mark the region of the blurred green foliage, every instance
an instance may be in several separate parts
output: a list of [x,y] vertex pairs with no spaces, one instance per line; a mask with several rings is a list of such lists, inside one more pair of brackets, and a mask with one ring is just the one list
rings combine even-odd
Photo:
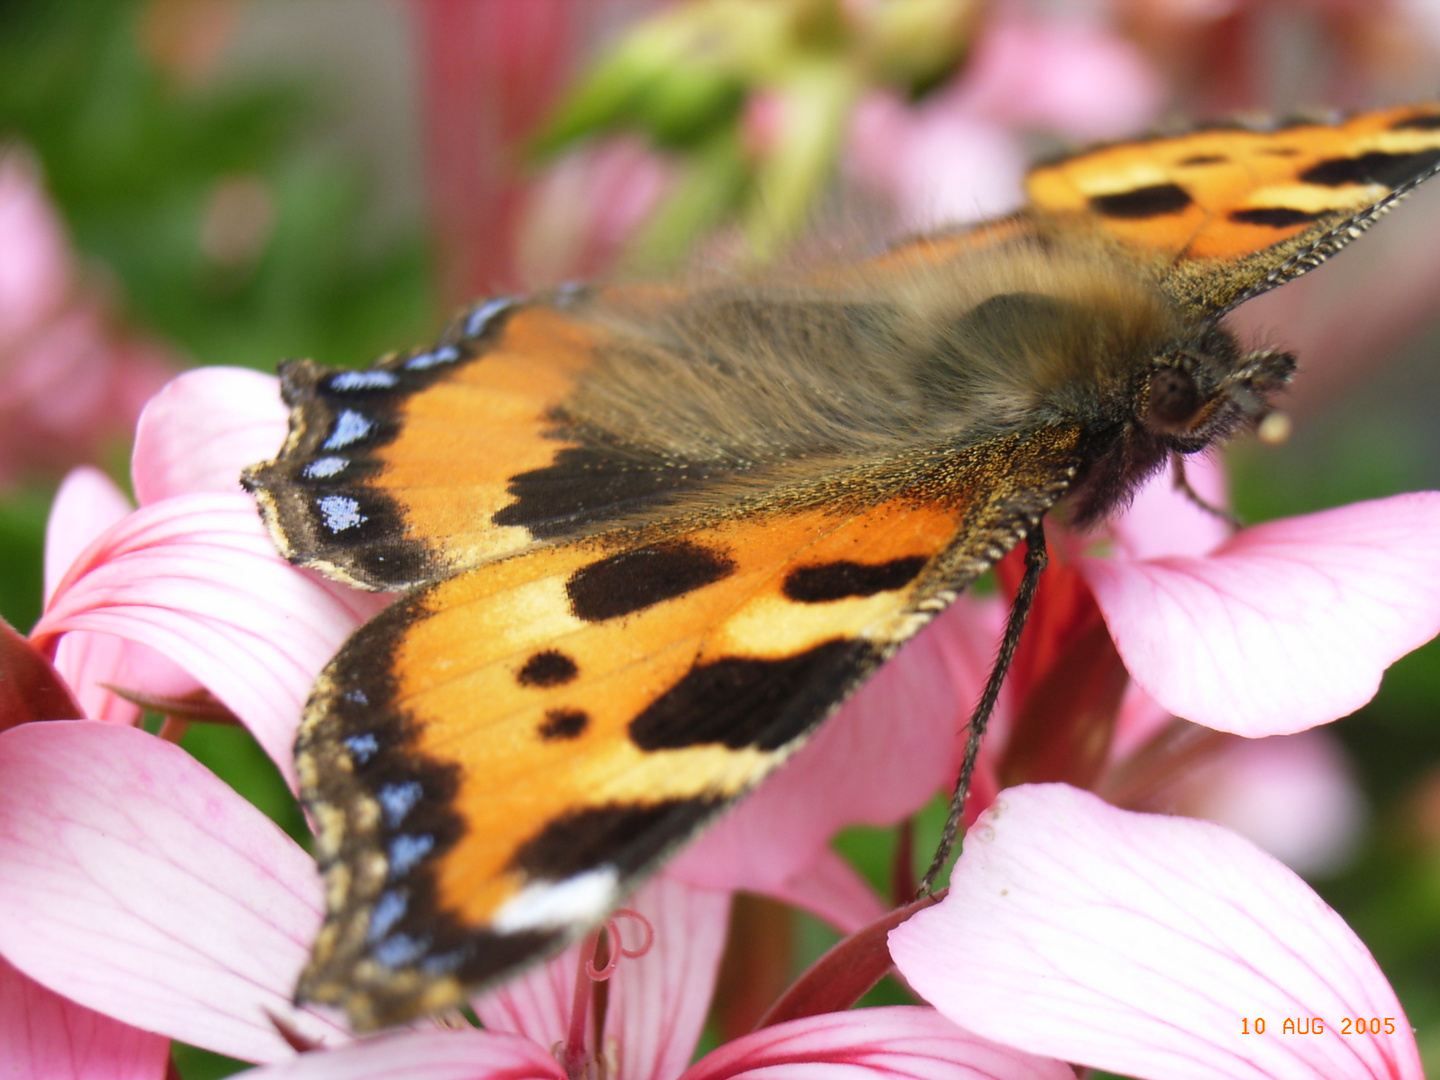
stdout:
[[[332,364],[357,364],[387,350],[420,342],[436,326],[429,255],[418,219],[396,234],[377,237],[358,227],[374,180],[323,136],[335,121],[312,86],[238,72],[192,83],[161,70],[141,48],[140,25],[145,6],[133,0],[55,0],[43,3],[0,2],[0,144],[18,141],[38,157],[47,187],[91,272],[112,274],[124,317],[198,364],[239,364],[271,372],[282,359],[304,354]],[[39,616],[44,522],[54,487],[38,480],[0,500],[0,614],[23,631]],[[182,744],[299,839],[307,833],[297,807],[272,765],[246,733],[236,728],[196,724]],[[262,192],[274,215],[258,250],[240,265],[218,264],[203,248],[205,217],[222,186],[239,180]],[[187,1080],[229,1075],[242,1065],[202,1051],[177,1046],[176,1063]],[[121,484],[128,482],[124,456],[103,463]]]
[[[347,365],[424,338],[435,319],[428,253],[418,226],[378,243],[355,227],[373,180],[319,137],[332,120],[309,86],[253,77],[186,86],[148,61],[138,44],[136,0],[12,0],[0,3],[0,140],[18,140],[34,150],[81,253],[114,271],[128,316],[201,363],[243,364],[267,371],[288,355]],[[546,154],[597,132],[631,126],[685,157],[683,177],[640,239],[640,247],[681,242],[761,203],[788,215],[760,245],[793,228],[822,189],[835,159],[838,126],[863,82],[885,81],[919,93],[962,59],[964,35],[916,35],[950,0],[878,5],[898,22],[875,33],[869,69],[855,70],[818,1],[761,4],[726,0],[684,22],[681,9],[627,38],[579,84],[535,146]],[[1376,954],[1410,1013],[1431,1066],[1440,1066],[1440,852],[1421,843],[1409,824],[1418,785],[1436,774],[1440,648],[1433,644],[1394,666],[1374,704],[1333,727],[1353,752],[1376,817],[1360,864],[1320,887]],[[1428,341],[1410,359],[1277,449],[1243,445],[1233,456],[1237,508],[1253,521],[1440,485],[1434,405],[1440,394]],[[51,492],[39,484],[0,499],[0,614],[24,630],[38,616],[43,528]],[[300,839],[304,825],[272,766],[242,731],[195,725],[183,745]],[[203,220],[220,184],[256,177],[274,202],[273,226],[261,250],[242,266],[218,267],[202,251]],[[761,161],[745,144],[741,117],[747,101],[765,90],[799,110],[786,123],[812,133],[808,141],[776,136],[776,153]],[[883,892],[888,892],[894,831],[856,829],[839,846]],[[236,1064],[186,1047],[175,1056],[186,1078],[225,1076]],[[916,824],[915,857],[923,867],[945,814],[939,799]],[[809,920],[800,933],[800,959],[808,963],[835,939]],[[899,988],[887,983],[870,1002],[902,1000]]]
[[[142,53],[138,32],[144,5],[132,0],[58,0],[47,4],[0,3],[0,142],[19,142],[35,154],[82,258],[114,275],[125,316],[198,364],[240,364],[270,372],[285,357],[307,355],[332,364],[356,364],[387,350],[420,341],[434,327],[429,258],[418,221],[402,235],[377,239],[355,226],[367,200],[370,176],[334,150],[318,149],[332,120],[307,86],[234,74],[192,86],[162,71]],[[33,486],[0,502],[0,559],[7,569],[0,584],[0,614],[24,630],[39,614],[39,554],[49,487]],[[273,206],[273,221],[253,259],[241,265],[218,265],[201,250],[205,214],[220,187],[239,178],[253,181]],[[124,484],[123,461],[105,463]]]
[[885,85],[918,97],[954,72],[966,53],[980,4],[973,0],[895,0],[873,5],[846,5],[837,0],[694,0],[668,8],[640,22],[580,77],[532,144],[533,154],[544,159],[589,138],[621,130],[637,131],[657,148],[669,151],[682,176],[631,246],[630,258],[643,266],[666,265],[721,222],[739,221],[751,251],[770,256],[802,228],[833,176],[851,110],[865,89]]
[[[145,59],[136,35],[142,6],[130,0],[59,0],[55,3],[0,5],[0,136],[27,144],[40,156],[48,185],[84,254],[97,258],[118,275],[129,314],[203,363],[240,364],[270,371],[285,356],[308,355],[332,363],[356,363],[386,348],[416,340],[429,325],[431,305],[428,259],[419,231],[381,248],[354,226],[365,199],[367,176],[335,152],[317,149],[329,119],[302,86],[235,76],[187,87]],[[205,209],[222,182],[252,175],[261,181],[274,203],[274,227],[253,265],[226,270],[209,263],[200,250]]]

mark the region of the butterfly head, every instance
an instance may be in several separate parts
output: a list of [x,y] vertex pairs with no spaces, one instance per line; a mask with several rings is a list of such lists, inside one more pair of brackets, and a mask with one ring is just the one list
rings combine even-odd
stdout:
[[1293,354],[1276,350],[1242,351],[1232,334],[1213,321],[1193,326],[1135,373],[1127,416],[1116,425],[1114,414],[1088,468],[1071,491],[1074,520],[1082,526],[1098,521],[1126,503],[1137,488],[1171,457],[1197,453],[1219,444],[1243,429],[1254,429],[1273,409],[1272,398],[1288,384],[1296,368]]
[[1135,399],[1135,417],[1139,428],[1178,453],[1195,453],[1245,427],[1255,427],[1271,410],[1271,397],[1287,385],[1296,369],[1293,354],[1268,349],[1241,354],[1229,334],[1215,327],[1206,327],[1198,343],[1182,346],[1160,357],[1146,374]]

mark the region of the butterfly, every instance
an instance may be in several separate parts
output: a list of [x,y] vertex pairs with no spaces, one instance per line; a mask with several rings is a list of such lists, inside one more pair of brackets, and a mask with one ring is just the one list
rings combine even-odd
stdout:
[[389,1025],[460,1002],[593,927],[667,854],[760,782],[904,642],[1023,539],[1043,565],[1042,519],[1062,501],[1077,524],[1099,521],[1156,470],[1258,423],[1295,368],[1288,352],[1244,349],[1220,318],[1240,303],[1307,272],[1360,235],[1408,191],[1440,169],[1440,104],[1262,129],[1231,125],[1101,147],[1032,169],[1021,212],[972,227],[910,239],[874,257],[799,272],[755,272],[702,283],[577,287],[483,301],[461,316],[433,346],[348,372],[295,361],[281,369],[291,428],[281,451],[243,476],[284,556],[345,583],[404,595],[355,634],[317,679],[296,743],[302,797],[314,820],[328,911],[297,996],[344,1006],[357,1029]]

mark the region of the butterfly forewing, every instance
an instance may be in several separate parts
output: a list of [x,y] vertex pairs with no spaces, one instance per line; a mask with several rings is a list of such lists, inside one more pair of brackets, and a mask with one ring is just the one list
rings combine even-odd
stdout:
[[1440,107],[1425,104],[1360,115],[1342,124],[1296,123],[1269,130],[1230,126],[1100,148],[1031,171],[1026,184],[1031,207],[1050,213],[1082,217],[1087,224],[1151,260],[1171,293],[1197,313],[1214,316],[1255,295],[1304,273],[1359,235],[1396,199],[1440,168]]
[[283,372],[285,398],[293,408],[289,439],[277,460],[247,470],[246,478],[287,558],[363,588],[392,589],[410,587],[527,547],[538,539],[562,539],[640,510],[666,492],[695,482],[695,472],[618,458],[567,424],[559,411],[603,343],[599,328],[559,303],[497,300],[483,303],[461,317],[433,348],[388,358],[369,371],[331,371],[307,362],[289,363]]

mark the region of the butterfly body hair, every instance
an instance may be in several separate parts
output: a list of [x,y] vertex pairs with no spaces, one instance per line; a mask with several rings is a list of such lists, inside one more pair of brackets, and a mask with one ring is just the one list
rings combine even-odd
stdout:
[[[892,475],[885,462],[920,462],[997,438],[1071,423],[1087,430],[1096,466],[1077,478],[1079,519],[1101,518],[1175,452],[1195,453],[1265,410],[1265,395],[1288,379],[1288,359],[1237,400],[1234,376],[1247,362],[1233,336],[1215,321],[1189,315],[1159,287],[1150,269],[1116,248],[1038,232],[1002,244],[982,246],[945,260],[917,261],[903,272],[865,264],[778,279],[774,275],[714,283],[675,294],[628,291],[620,303],[600,298],[577,313],[597,328],[597,359],[565,409],[564,421],[640,470],[682,461],[707,474],[703,493],[675,492],[670,505],[689,518],[707,507],[747,507],[768,490],[816,472]],[[1151,413],[1151,381],[1162,369],[1182,414],[1157,426]]]

